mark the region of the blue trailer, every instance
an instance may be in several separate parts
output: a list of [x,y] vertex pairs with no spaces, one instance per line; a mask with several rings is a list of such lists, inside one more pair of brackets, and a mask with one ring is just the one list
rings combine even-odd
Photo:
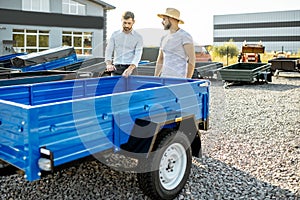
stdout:
[[55,60],[59,60],[57,59],[68,57],[71,55],[76,55],[76,53],[74,49],[74,47],[66,46],[62,46],[60,47],[54,48],[46,50],[40,52],[36,52],[30,53],[26,55],[22,55],[11,58],[11,62],[13,66],[18,67],[23,67],[35,65],[40,64],[45,62],[49,62]]
[[136,169],[141,189],[150,197],[154,199],[173,199],[180,193],[188,178],[191,170],[192,156],[201,157],[201,135],[199,130],[204,130],[208,129],[209,109],[209,81],[203,80],[141,76],[129,76],[128,78],[120,76],[93,78],[6,86],[0,87],[0,159],[17,167],[25,172],[25,178],[30,181],[39,180],[45,171],[52,171],[62,165],[88,156],[101,154],[110,151],[114,153],[121,153],[139,160]]
[[18,56],[26,55],[26,53],[12,53],[14,54],[3,55],[5,56],[0,56],[0,67],[3,68],[1,67],[6,68],[10,68],[12,66],[11,59],[12,59]]
[[65,67],[69,65],[77,66],[81,65],[84,60],[85,59],[78,59],[75,51],[73,47],[65,46],[61,46],[63,47],[59,47],[46,50],[40,52],[36,52],[23,55],[15,56],[10,59],[12,69],[21,71],[22,72],[39,71],[46,70],[50,70],[57,69]]
[[75,65],[75,64],[79,65],[85,60],[81,59],[78,59],[76,55],[77,54],[75,54],[68,55],[70,56],[60,58],[55,60],[47,61],[41,63],[25,66],[12,66],[11,69],[16,70],[20,70],[18,71],[25,72],[40,71],[57,69],[62,68],[69,65]]

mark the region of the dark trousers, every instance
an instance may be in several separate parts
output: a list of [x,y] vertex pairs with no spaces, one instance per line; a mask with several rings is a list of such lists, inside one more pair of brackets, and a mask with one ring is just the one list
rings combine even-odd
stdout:
[[[117,64],[113,66],[117,67],[116,68],[116,70],[114,71],[112,71],[111,75],[114,76],[122,75],[123,73],[130,65],[126,65]],[[131,75],[137,75],[137,71],[138,70],[134,69]]]

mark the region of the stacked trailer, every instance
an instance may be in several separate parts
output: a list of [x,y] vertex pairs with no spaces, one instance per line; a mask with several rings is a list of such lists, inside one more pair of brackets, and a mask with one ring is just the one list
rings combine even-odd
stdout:
[[60,70],[73,71],[78,69],[82,66],[86,66],[89,63],[99,61],[99,59],[93,59],[89,62],[87,62],[83,59],[78,59],[75,51],[73,47],[63,46],[64,47],[59,47],[35,53],[31,53],[26,55],[17,56],[11,59],[12,66],[11,69],[18,70],[22,72],[43,71],[48,70]]
[[[78,59],[76,55],[73,47],[59,47],[41,52],[28,54],[28,55],[24,53],[20,54],[13,54],[0,57],[0,64],[2,63],[4,67],[0,67],[0,80],[2,85],[9,84],[17,83],[19,84],[34,81],[35,76],[37,80],[45,80],[47,79],[40,76],[50,76],[47,78],[49,81],[54,80],[61,80],[62,77],[66,78],[66,75],[57,75],[60,74],[68,74],[72,73],[72,80],[75,72],[77,73],[77,78],[92,77],[97,77],[104,71],[105,67],[104,58],[95,57],[88,59]],[[6,63],[10,63],[9,68]],[[11,79],[9,80],[4,80],[2,79]]]

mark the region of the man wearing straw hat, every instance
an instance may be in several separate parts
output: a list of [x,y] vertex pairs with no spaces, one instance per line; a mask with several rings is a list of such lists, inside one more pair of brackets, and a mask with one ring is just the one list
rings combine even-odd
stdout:
[[180,13],[177,9],[171,8],[167,8],[164,14],[158,14],[158,17],[162,18],[162,24],[165,30],[169,30],[168,34],[162,37],[158,56],[155,71],[155,76],[169,77],[174,77],[191,78],[194,72],[195,64],[195,52],[194,48],[193,39],[190,34],[179,27],[178,24],[184,24],[184,21],[180,19]]

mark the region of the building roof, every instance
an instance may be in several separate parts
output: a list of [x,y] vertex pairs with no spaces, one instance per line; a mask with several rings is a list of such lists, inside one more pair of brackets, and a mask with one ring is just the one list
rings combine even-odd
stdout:
[[102,6],[107,10],[115,9],[116,7],[109,4],[103,1],[99,0],[90,0],[90,1],[98,4]]

